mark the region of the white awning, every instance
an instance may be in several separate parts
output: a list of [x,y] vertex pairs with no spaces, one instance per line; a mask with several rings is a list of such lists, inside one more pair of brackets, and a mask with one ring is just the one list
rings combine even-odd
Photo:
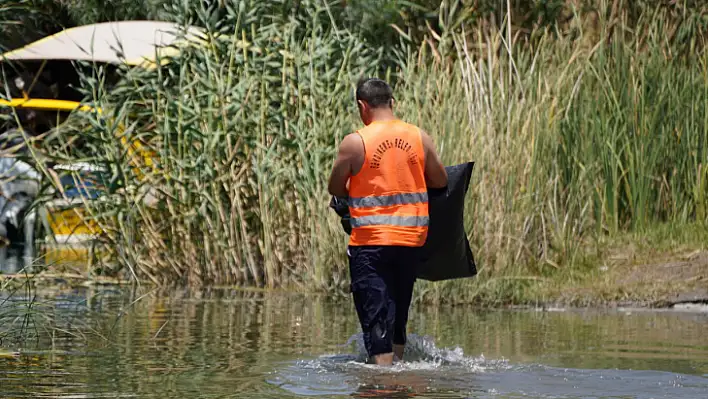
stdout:
[[122,21],[101,23],[71,28],[39,40],[21,48],[0,55],[0,59],[19,60],[79,60],[150,67],[156,63],[158,54],[162,57],[176,54],[178,45],[190,42],[198,42],[202,36],[202,29],[190,26],[183,38],[179,37],[180,28],[177,24],[157,21]]

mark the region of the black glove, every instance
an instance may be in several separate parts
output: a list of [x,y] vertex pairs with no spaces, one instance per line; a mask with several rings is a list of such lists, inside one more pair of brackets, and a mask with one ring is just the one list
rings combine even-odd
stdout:
[[350,216],[348,202],[346,198],[332,196],[329,206],[336,212],[341,219],[340,221],[343,228],[345,232],[350,236],[352,229],[350,220]]

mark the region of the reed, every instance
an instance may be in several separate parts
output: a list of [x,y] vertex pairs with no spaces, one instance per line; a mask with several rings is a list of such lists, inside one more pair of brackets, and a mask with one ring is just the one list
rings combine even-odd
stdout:
[[[706,168],[708,71],[698,20],[677,19],[676,9],[656,6],[640,12],[601,4],[591,25],[586,18],[568,18],[563,31],[536,24],[530,33],[517,28],[514,11],[468,25],[469,7],[440,6],[437,29],[418,30],[421,41],[401,30],[403,42],[391,56],[340,19],[343,8],[333,10],[326,2],[312,1],[288,13],[277,11],[288,2],[253,2],[221,10],[216,21],[208,11],[176,5],[171,14],[207,28],[206,46],[189,49],[157,71],[126,71],[121,83],[107,91],[100,71],[82,78],[86,96],[106,112],[67,124],[56,141],[81,137],[86,147],[54,146],[42,156],[96,162],[110,171],[112,184],[104,201],[86,202],[90,218],[106,231],[101,238],[117,271],[160,284],[236,284],[332,291],[347,288],[346,238],[334,213],[327,208],[326,181],[339,140],[358,126],[352,84],[362,75],[378,74],[395,82],[398,115],[431,132],[446,164],[476,161],[465,219],[480,273],[476,280],[421,285],[419,300],[513,302],[526,300],[535,283],[561,274],[574,279],[599,238],[663,223],[706,223]],[[139,140],[158,155],[160,168],[136,167],[119,138]]]
[[[540,36],[534,49],[519,47],[504,25],[492,36],[479,31],[470,36],[480,38],[471,44],[464,35],[455,38],[458,55],[454,72],[431,71],[428,63],[412,74],[418,80],[448,85],[436,90],[443,97],[448,93],[458,102],[441,106],[446,122],[424,117],[432,130],[445,125],[437,138],[447,164],[473,159],[477,162],[467,214],[471,240],[480,265],[480,278],[475,282],[455,281],[422,288],[421,299],[504,303],[548,300],[539,289],[548,280],[561,277],[569,282],[580,277],[599,240],[632,231],[651,229],[662,224],[687,225],[694,222],[705,224],[705,164],[707,159],[705,53],[683,55],[675,45],[662,39],[668,17],[660,9],[641,18],[628,39],[609,40],[609,31],[600,31],[598,42],[588,42],[582,38]],[[467,124],[458,114],[460,109],[467,110]],[[464,96],[459,96],[460,87],[464,87]]]
[[[88,96],[106,112],[89,118],[90,129],[84,129],[79,122],[67,124],[67,128],[55,135],[58,141],[81,136],[86,144],[84,151],[47,140],[65,158],[99,163],[112,173],[114,184],[104,202],[86,204],[93,218],[107,233],[103,238],[120,263],[129,267],[135,275],[161,284],[175,280],[189,283],[250,284],[274,286],[294,281],[320,288],[333,288],[331,263],[343,246],[319,238],[337,234],[336,223],[326,211],[327,198],[324,181],[341,133],[353,129],[353,116],[340,110],[351,109],[352,95],[350,82],[375,67],[377,54],[363,46],[347,31],[331,31],[325,6],[307,7],[299,14],[276,19],[267,5],[238,9],[218,23],[234,31],[216,38],[217,26],[211,26],[207,46],[190,50],[156,73],[136,71],[127,75],[122,84],[109,93],[102,91],[102,75],[83,76]],[[140,140],[159,157],[159,169],[136,172],[132,158],[121,143],[121,139]],[[152,190],[153,204],[146,206],[143,197],[147,186]],[[255,27],[270,15],[273,25]],[[119,125],[128,129],[116,135]]]

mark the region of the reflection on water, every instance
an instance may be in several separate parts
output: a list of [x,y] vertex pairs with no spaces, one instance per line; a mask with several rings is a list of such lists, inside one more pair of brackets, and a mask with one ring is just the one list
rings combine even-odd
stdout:
[[[297,397],[420,398],[708,398],[708,313],[670,312],[541,312],[481,311],[463,307],[412,309],[406,361],[388,369],[362,363],[364,355],[353,305],[347,301],[336,302],[320,296],[237,291],[183,292],[142,296],[114,290],[77,289],[62,293],[45,302],[34,317],[52,321],[54,329],[41,330],[47,325],[37,322],[38,340],[22,343],[6,333],[0,347],[0,397],[281,398]],[[0,311],[0,335],[7,330],[8,320],[19,312],[6,303]],[[2,356],[8,353],[19,351],[20,356]]]

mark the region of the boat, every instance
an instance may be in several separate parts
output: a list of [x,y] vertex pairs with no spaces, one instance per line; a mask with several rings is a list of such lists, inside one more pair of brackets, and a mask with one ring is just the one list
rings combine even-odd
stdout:
[[[133,68],[155,68],[179,52],[180,46],[200,40],[203,31],[192,26],[185,30],[173,23],[154,21],[121,21],[87,25],[67,29],[0,55],[0,64],[39,63],[36,73],[27,77],[20,73],[7,83],[10,87],[5,90],[15,94],[9,98],[0,98],[0,113],[6,114],[5,123],[0,125],[0,187],[0,263],[4,257],[8,248],[22,247],[26,259],[42,257],[47,264],[64,260],[77,261],[88,257],[103,229],[88,216],[87,201],[100,201],[110,178],[109,173],[100,166],[86,163],[67,163],[44,165],[33,161],[32,146],[50,131],[63,123],[75,112],[104,112],[100,108],[82,102],[80,98],[53,98],[48,90],[36,90],[40,76],[50,62],[83,62],[126,66]],[[155,154],[137,140],[129,142],[123,136],[120,140],[141,167],[156,167]],[[52,178],[50,198],[38,198],[39,186]],[[41,129],[34,131],[21,122],[36,122],[38,115],[43,115]],[[43,242],[43,253],[34,253],[35,241]],[[70,93],[69,84],[64,84],[55,91],[62,93]],[[119,125],[117,135],[126,130]]]

